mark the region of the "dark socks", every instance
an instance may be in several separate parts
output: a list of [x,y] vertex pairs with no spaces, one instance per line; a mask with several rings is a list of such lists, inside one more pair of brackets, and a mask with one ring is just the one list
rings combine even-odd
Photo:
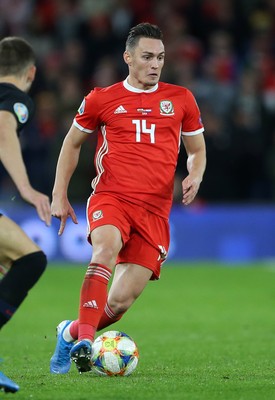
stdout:
[[47,264],[47,260],[45,255],[41,250],[22,257],[13,262],[12,266],[4,277],[0,282],[0,329],[9,320],[28,294],[28,291],[33,287],[45,270]]

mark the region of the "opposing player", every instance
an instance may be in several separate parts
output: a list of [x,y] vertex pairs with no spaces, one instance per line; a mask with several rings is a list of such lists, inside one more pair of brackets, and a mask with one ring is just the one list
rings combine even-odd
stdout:
[[[8,37],[0,40],[0,160],[14,182],[22,198],[36,208],[39,218],[49,226],[51,219],[50,203],[48,196],[37,191],[30,184],[22,155],[18,134],[24,128],[31,118],[33,113],[33,103],[27,93],[35,77],[35,57],[32,47],[24,39],[17,37]],[[44,271],[47,263],[45,254],[24,232],[17,224],[7,217],[0,213],[0,263],[6,272],[0,283],[0,329],[8,322]],[[0,372],[0,388],[6,391],[16,392],[20,387]]]
[[[123,58],[129,69],[129,75],[124,81],[105,88],[95,88],[84,99],[63,144],[58,161],[53,192],[52,215],[61,220],[59,235],[63,233],[68,216],[77,224],[77,218],[67,196],[70,179],[77,165],[82,144],[93,132],[97,132],[98,140],[95,157],[97,174],[92,183],[93,192],[87,203],[88,239],[93,247],[92,258],[86,273],[80,294],[79,317],[76,321],[64,321],[58,326],[57,345],[49,367],[52,373],[66,373],[70,370],[71,360],[75,362],[79,372],[90,371],[91,344],[97,331],[119,320],[142,292],[148,281],[159,278],[161,266],[166,258],[169,246],[169,215],[172,203],[174,179],[180,144],[182,138],[188,157],[187,162],[188,176],[182,181],[183,197],[182,201],[184,205],[190,204],[197,194],[206,167],[206,153],[203,133],[204,129],[197,104],[191,92],[185,88],[159,81],[165,55],[162,33],[157,26],[145,22],[130,29]],[[114,269],[115,274],[107,297],[107,285]]]

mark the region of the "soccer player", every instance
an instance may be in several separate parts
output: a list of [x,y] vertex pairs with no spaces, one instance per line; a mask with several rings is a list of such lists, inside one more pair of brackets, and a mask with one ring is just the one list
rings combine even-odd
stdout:
[[[32,48],[28,42],[18,37],[6,37],[0,41],[0,160],[12,179],[23,199],[35,207],[40,219],[50,226],[51,210],[48,196],[37,191],[30,184],[23,159],[18,135],[32,117],[34,107],[32,101],[27,93],[35,77],[36,70],[35,63],[35,56]],[[0,213],[0,263],[6,272],[0,283],[0,329],[7,323],[45,270],[47,263],[45,254],[24,232],[17,224],[7,217]],[[0,387],[5,391],[16,392],[20,387],[0,372]]]
[[[142,292],[148,281],[159,278],[161,266],[166,258],[169,246],[169,225],[168,220],[172,202],[174,178],[181,138],[186,148],[188,176],[182,181],[183,205],[191,204],[197,193],[206,167],[206,154],[202,123],[198,106],[192,94],[188,89],[159,81],[164,62],[165,51],[161,29],[149,23],[142,23],[130,29],[123,58],[129,69],[129,75],[124,81],[105,88],[95,88],[84,99],[64,140],[58,160],[52,202],[52,215],[60,219],[59,236],[63,233],[68,216],[77,224],[77,218],[67,196],[68,185],[79,160],[81,145],[95,131],[98,139],[95,157],[97,174],[92,183],[93,191],[87,202],[88,239],[93,247],[92,257],[81,288],[78,321],[65,320],[57,328],[57,344],[49,366],[52,373],[67,373],[73,360],[80,373],[89,371],[93,340],[96,332],[119,320]],[[107,285],[114,270],[113,282],[107,295]]]

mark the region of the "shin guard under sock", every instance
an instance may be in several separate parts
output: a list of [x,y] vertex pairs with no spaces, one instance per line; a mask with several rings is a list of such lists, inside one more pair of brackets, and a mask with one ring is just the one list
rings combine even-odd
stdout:
[[9,320],[28,294],[28,292],[36,283],[46,268],[47,262],[46,256],[41,250],[24,256],[14,261],[11,267],[4,277],[0,282],[0,329]]

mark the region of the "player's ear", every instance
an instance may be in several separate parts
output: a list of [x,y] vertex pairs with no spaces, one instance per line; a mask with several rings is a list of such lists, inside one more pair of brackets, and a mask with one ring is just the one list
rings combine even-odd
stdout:
[[131,64],[132,58],[130,53],[128,53],[130,52],[126,50],[123,55],[124,60],[127,65],[130,66]]
[[34,81],[36,72],[36,67],[37,66],[34,65],[30,66],[27,72],[27,81],[28,83],[32,83]]

